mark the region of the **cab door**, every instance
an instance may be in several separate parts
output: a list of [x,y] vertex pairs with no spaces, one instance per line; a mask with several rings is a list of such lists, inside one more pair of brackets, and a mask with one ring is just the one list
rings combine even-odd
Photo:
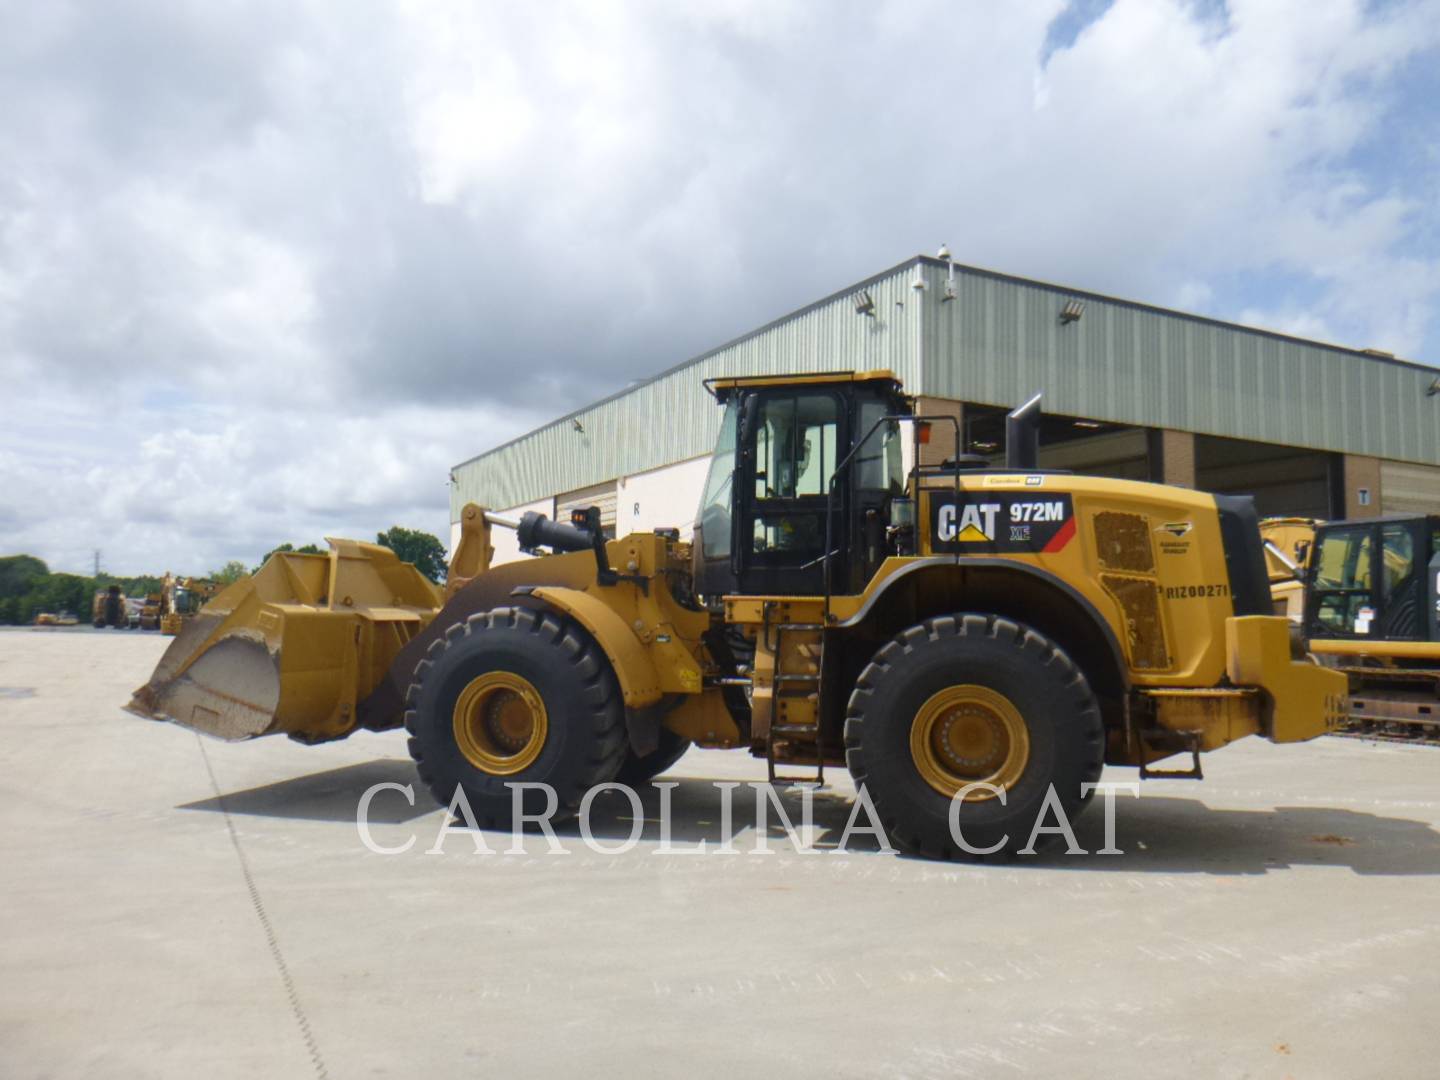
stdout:
[[[836,464],[848,445],[848,421],[845,397],[835,390],[818,387],[758,391],[746,407],[740,433],[741,453],[735,544],[740,591],[751,595],[818,595],[823,592],[827,535],[827,499]],[[847,535],[844,525],[849,494],[838,484],[832,507],[829,535],[833,581],[845,579]]]
[[1322,530],[1312,560],[1312,583],[1306,621],[1309,635],[1315,638],[1360,638],[1378,640],[1418,640],[1426,633],[1424,553],[1429,545],[1422,519],[1348,524]]
[[1372,636],[1391,641],[1422,640],[1427,632],[1425,604],[1425,561],[1423,557],[1426,546],[1423,520],[1383,523],[1379,529],[1379,604],[1372,630]]

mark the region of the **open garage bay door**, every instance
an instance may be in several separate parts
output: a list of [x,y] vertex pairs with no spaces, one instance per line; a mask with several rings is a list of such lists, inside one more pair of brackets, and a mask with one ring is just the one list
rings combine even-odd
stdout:
[[[1055,414],[1042,414],[1039,438],[1039,465],[1044,468],[1122,479],[1149,480],[1154,476],[1147,429]],[[963,407],[966,450],[986,456],[999,467],[1004,465],[1005,408],[967,403]],[[927,398],[928,411],[933,414],[945,411],[941,406],[957,404]],[[952,444],[941,441],[945,457],[953,452]],[[936,430],[941,431],[948,425],[936,424]],[[921,455],[937,462],[940,457]]]
[[1067,470],[1078,473],[1124,479],[1149,480],[1151,476],[1146,428],[1125,428],[1088,436],[1072,437],[1062,442],[1041,445],[1039,461],[1041,467]]
[[1288,516],[1331,518],[1332,470],[1339,468],[1334,454],[1273,444],[1199,435],[1195,439],[1196,486],[1199,490],[1221,494],[1246,494],[1254,496],[1261,517]]
[[1388,514],[1429,514],[1440,513],[1440,468],[1425,465],[1387,461],[1381,461],[1381,492],[1382,512]]

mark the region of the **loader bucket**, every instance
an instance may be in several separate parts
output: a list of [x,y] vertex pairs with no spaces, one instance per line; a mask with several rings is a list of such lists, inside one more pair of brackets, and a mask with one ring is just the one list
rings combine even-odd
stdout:
[[400,649],[428,624],[440,606],[440,590],[386,547],[331,538],[329,555],[276,554],[256,573],[223,589],[189,620],[162,657],[149,681],[136,691],[126,710],[144,717],[171,721],[231,741],[282,731],[305,742],[342,738],[356,728],[356,706],[383,678]]

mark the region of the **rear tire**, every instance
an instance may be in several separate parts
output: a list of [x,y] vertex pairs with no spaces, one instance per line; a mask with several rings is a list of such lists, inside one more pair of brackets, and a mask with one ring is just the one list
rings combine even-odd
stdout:
[[[962,848],[950,830],[951,797],[966,784],[984,780],[1004,789],[1005,797],[968,798],[960,805],[958,823],[965,842],[1001,859],[1026,846],[1051,784],[1071,823],[1093,795],[1081,785],[1098,781],[1104,762],[1104,731],[1099,709],[1086,679],[1064,651],[1032,628],[993,615],[959,614],[931,619],[908,629],[880,649],[859,677],[848,705],[845,732],[847,765],[857,786],[864,784],[892,843],[905,850],[932,857],[971,859],[986,857]],[[1055,825],[1054,813],[1047,813],[1046,825]]]
[[617,781],[631,787],[641,786],[667,771],[679,761],[692,745],[691,741],[663,727],[659,734],[658,747],[648,755],[640,756],[627,746],[625,759],[616,777]]
[[[558,803],[552,824],[572,818],[588,788],[614,779],[626,752],[624,717],[618,684],[607,659],[584,629],[553,614],[522,608],[503,608],[476,614],[450,627],[417,666],[406,696],[405,726],[411,737],[407,744],[420,776],[439,804],[448,806],[461,787],[480,827],[510,828],[513,816],[512,783],[546,783],[554,789]],[[538,814],[546,808],[543,790],[524,790],[523,811]]]

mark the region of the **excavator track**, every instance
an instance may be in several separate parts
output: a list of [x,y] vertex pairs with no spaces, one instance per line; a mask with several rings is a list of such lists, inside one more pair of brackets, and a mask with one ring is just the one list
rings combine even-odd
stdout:
[[1394,720],[1379,721],[1365,719],[1349,721],[1346,726],[1335,734],[1345,737],[1365,740],[1440,747],[1440,724],[1433,722]]

